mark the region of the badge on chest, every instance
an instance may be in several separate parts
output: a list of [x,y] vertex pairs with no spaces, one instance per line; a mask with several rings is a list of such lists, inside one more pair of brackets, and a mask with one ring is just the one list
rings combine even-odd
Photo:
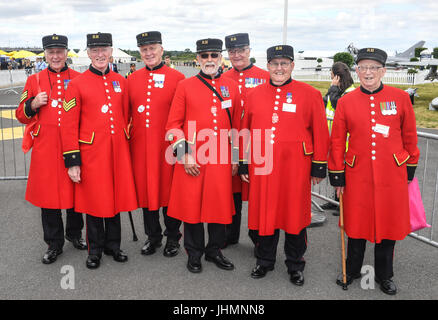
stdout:
[[165,75],[163,74],[153,74],[154,87],[158,88],[162,88],[164,87]]

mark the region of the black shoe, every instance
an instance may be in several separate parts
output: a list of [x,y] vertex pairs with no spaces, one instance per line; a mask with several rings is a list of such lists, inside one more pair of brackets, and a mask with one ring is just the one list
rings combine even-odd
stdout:
[[42,259],[42,263],[45,264],[50,264],[56,261],[58,256],[62,254],[62,249],[49,249],[44,255]]
[[221,252],[219,251],[216,256],[205,256],[205,260],[211,262],[215,263],[217,267],[218,267],[224,270],[232,270],[235,268],[234,267],[233,263],[223,256]]
[[106,255],[114,256],[113,257],[113,259],[118,262],[124,262],[128,261],[128,256],[121,250],[120,249],[115,251],[114,250],[106,249],[104,251],[105,256]]
[[200,258],[197,258],[189,257],[187,264],[187,268],[190,272],[195,273],[200,273],[202,270],[202,266]]
[[86,263],[86,267],[89,269],[95,269],[99,268],[100,264],[100,261],[101,257],[97,255],[89,255],[87,258]]
[[252,270],[251,275],[252,278],[257,279],[265,277],[268,271],[270,271],[274,270],[274,266],[267,267],[260,265],[256,265],[256,267]]
[[302,271],[293,271],[291,272],[290,273],[290,283],[291,281],[294,285],[301,286],[304,284],[304,276]]
[[141,250],[141,254],[146,255],[151,255],[155,253],[157,248],[161,247],[162,244],[160,240],[160,242],[153,242],[149,240],[148,239],[145,243],[145,244]]
[[334,204],[330,202],[328,202],[320,206],[322,209],[327,210],[333,210],[338,208],[338,205]]
[[79,250],[86,250],[87,248],[87,244],[85,240],[81,238],[71,238],[67,236],[65,236],[65,239],[72,243],[75,248]]
[[176,240],[167,239],[167,240],[163,253],[164,256],[168,257],[172,257],[176,256],[179,252],[180,245],[178,241]]
[[397,288],[393,281],[389,279],[385,280],[381,280],[376,277],[375,280],[380,286],[381,291],[389,295],[395,295],[397,292]]
[[[347,281],[346,285],[350,285],[355,279],[357,279],[361,278],[361,274],[359,273],[360,274],[352,275],[347,274],[346,277],[346,281]],[[343,279],[343,275],[342,273],[338,275],[336,282],[337,285],[342,286],[344,285]]]

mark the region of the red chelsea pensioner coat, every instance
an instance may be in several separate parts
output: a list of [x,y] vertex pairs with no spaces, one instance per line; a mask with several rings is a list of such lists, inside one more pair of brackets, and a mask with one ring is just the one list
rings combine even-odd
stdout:
[[[190,223],[198,223],[202,222],[227,224],[231,223],[234,210],[232,190],[231,146],[228,137],[218,139],[221,135],[221,130],[231,130],[230,121],[226,111],[222,106],[227,107],[232,118],[233,127],[237,130],[241,112],[241,100],[237,84],[232,80],[220,76],[214,80],[205,78],[222,96],[225,101],[223,105],[215,94],[196,77],[192,77],[181,81],[178,85],[172,104],[166,128],[170,132],[176,133],[168,137],[175,150],[184,143],[189,149],[199,165],[200,175],[196,177],[188,175],[184,169],[184,165],[177,162],[175,165],[171,191],[168,210],[168,215],[179,220]],[[216,164],[211,161],[201,164],[200,154],[209,154]],[[204,151],[206,142],[212,145],[209,141],[217,143],[217,148],[211,148],[209,153]],[[201,137],[199,134],[202,129],[210,129],[208,137]],[[189,126],[192,121],[196,126],[196,130]],[[220,161],[224,156],[226,161]],[[178,131],[184,135],[178,135]]]
[[98,217],[112,217],[122,211],[136,210],[137,206],[127,134],[128,94],[125,78],[109,69],[103,74],[91,66],[90,68],[71,82],[65,96],[64,107],[63,106],[65,122],[61,125],[61,131],[65,161],[67,168],[76,165],[81,165],[81,182],[75,184],[75,211]]
[[[25,85],[16,113],[16,117],[21,123],[28,124],[37,119],[32,133],[33,137],[33,146],[25,199],[34,205],[42,208],[57,209],[68,209],[73,207],[73,183],[67,173],[62,156],[62,148],[60,130],[61,123],[65,121],[63,117],[62,110],[65,89],[70,81],[81,73],[66,67],[57,73],[49,67],[42,71],[29,77]],[[46,92],[48,97],[48,103],[40,107],[38,111],[33,111],[29,105],[39,92]]]
[[[251,160],[249,164],[249,182],[248,227],[252,230],[257,230],[261,236],[272,235],[276,229],[281,229],[290,234],[297,234],[311,222],[311,176],[324,178],[326,174],[329,137],[323,101],[320,92],[309,85],[295,80],[288,80],[284,85],[278,86],[267,83],[256,88],[248,95],[245,112],[241,127],[249,129],[251,133],[251,140],[249,145],[244,143],[240,151],[243,159]],[[258,158],[256,154],[261,154],[265,159]],[[255,134],[256,130],[262,134]]]
[[184,74],[161,63],[160,65],[151,70],[146,67],[135,72],[129,76],[128,81],[130,108],[130,114],[132,118],[132,128],[130,134],[130,147],[132,164],[139,207],[157,210],[161,207],[167,207],[169,198],[173,171],[173,166],[166,161],[165,154],[169,145],[165,138],[165,128],[171,104],[178,82],[184,79]]
[[[408,192],[408,171],[412,172],[412,179],[419,157],[419,151],[417,147],[417,138],[415,116],[408,94],[400,89],[382,85],[378,92],[371,93],[360,87],[339,100],[332,129],[329,168],[330,179],[333,185],[344,185],[340,181],[345,180],[344,203],[344,224],[347,235],[352,238],[366,239],[372,242],[379,243],[382,239],[397,240],[403,239],[410,231]],[[348,152],[345,154],[345,144],[347,132],[350,134]]]
[[[247,67],[240,71],[234,68],[224,73],[223,76],[235,80],[238,84],[241,95],[242,105],[243,110],[245,107],[246,96],[255,88],[260,85],[264,83],[269,82],[270,77],[269,72],[251,64]],[[241,176],[237,175],[233,177],[233,193],[237,193],[242,192],[242,201],[247,201],[248,197],[249,185],[245,182],[241,181],[240,177]]]

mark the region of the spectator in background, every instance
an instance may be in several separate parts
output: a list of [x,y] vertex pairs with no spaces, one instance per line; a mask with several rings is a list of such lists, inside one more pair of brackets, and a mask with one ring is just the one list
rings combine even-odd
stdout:
[[31,63],[29,59],[25,59],[24,62],[24,67],[27,78],[28,77],[32,74],[32,68],[33,68]]
[[135,63],[131,63],[130,65],[130,69],[126,75],[125,76],[126,80],[130,74],[131,75],[134,72],[136,71],[136,65]]
[[111,55],[109,62],[109,66],[110,70],[114,71],[114,72],[118,73],[118,71],[117,64],[114,63],[114,59]]
[[35,73],[37,73],[47,68],[47,64],[44,62],[42,57],[37,57],[35,65]]
[[[326,109],[326,114],[329,131],[331,133],[332,126],[335,112],[338,100],[340,98],[345,94],[354,90],[355,88],[353,84],[354,82],[351,75],[349,67],[345,63],[341,62],[335,62],[332,67],[331,74],[332,81],[329,89],[327,93],[323,98]],[[338,209],[338,206],[329,202],[328,202],[320,207],[325,210],[333,209]],[[335,191],[334,200],[339,201]],[[332,215],[339,215],[339,211],[337,210]]]
[[165,64],[169,67],[175,69],[175,65],[173,64],[172,63],[169,56],[165,56]]

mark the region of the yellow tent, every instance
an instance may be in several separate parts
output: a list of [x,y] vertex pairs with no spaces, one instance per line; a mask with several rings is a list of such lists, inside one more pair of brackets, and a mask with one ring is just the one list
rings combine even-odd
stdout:
[[44,57],[44,51],[38,54],[37,55],[37,56]]
[[25,58],[33,56],[37,55],[36,54],[32,52],[24,50],[20,50],[12,55],[11,57],[17,59],[21,58]]
[[0,55],[8,55],[8,53],[0,49]]
[[74,51],[70,50],[68,52],[68,57],[78,57],[78,56]]

